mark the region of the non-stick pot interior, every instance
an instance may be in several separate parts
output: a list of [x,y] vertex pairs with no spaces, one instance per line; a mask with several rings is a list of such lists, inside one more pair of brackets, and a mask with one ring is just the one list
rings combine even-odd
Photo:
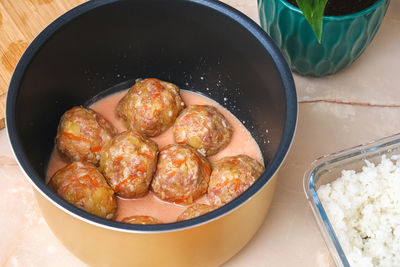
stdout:
[[[225,15],[215,9],[221,9],[221,4],[200,4],[195,1],[138,0],[132,1],[99,1],[96,8],[91,8],[96,4],[88,3],[86,9],[80,8],[69,13],[52,25],[34,41],[23,57],[14,75],[7,107],[9,132],[20,145],[17,149],[16,154],[22,164],[30,167],[32,172],[31,179],[36,183],[44,183],[47,162],[54,145],[54,139],[59,119],[63,112],[75,105],[84,104],[95,96],[114,86],[122,83],[121,89],[130,84],[137,78],[153,77],[172,82],[182,88],[200,92],[212,98],[223,105],[239,118],[253,134],[261,149],[267,164],[274,158],[283,135],[286,119],[287,106],[284,83],[275,62],[264,46],[254,34],[232,18],[232,10],[224,8]],[[37,175],[42,181],[35,180]]]

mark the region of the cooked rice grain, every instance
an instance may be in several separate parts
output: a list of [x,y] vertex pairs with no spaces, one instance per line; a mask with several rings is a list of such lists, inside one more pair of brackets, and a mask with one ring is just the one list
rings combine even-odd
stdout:
[[361,172],[356,172],[352,170],[343,170],[341,177],[329,184],[321,186],[317,192],[323,206],[326,211],[341,245],[351,266],[400,266],[400,156],[392,156],[390,160],[383,154],[381,161],[377,166],[366,160]]

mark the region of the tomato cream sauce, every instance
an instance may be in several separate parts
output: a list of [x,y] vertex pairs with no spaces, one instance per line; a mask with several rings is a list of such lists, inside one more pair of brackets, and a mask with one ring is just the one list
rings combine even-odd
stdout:
[[[227,147],[215,155],[207,158],[212,162],[224,157],[245,154],[263,163],[262,154],[257,144],[250,133],[236,117],[226,109],[213,100],[202,95],[184,90],[180,90],[181,96],[187,107],[194,104],[207,105],[211,105],[215,107],[222,113],[232,126],[233,132],[231,140]],[[162,222],[167,223],[174,222],[177,218],[188,206],[163,201],[158,198],[150,191],[145,197],[134,199],[125,199],[118,197],[118,208],[115,220],[120,221],[126,217],[136,215],[146,215],[154,217]],[[126,129],[122,121],[115,112],[115,108],[121,98],[125,95],[126,91],[122,91],[109,96],[93,104],[90,108],[101,114],[117,128],[119,132],[125,131]],[[64,160],[55,148],[50,159],[47,174],[47,181],[59,169],[65,166],[68,162]],[[172,127],[160,135],[151,139],[157,143],[160,149],[166,145],[174,143]],[[208,204],[206,196],[205,195],[195,202]]]

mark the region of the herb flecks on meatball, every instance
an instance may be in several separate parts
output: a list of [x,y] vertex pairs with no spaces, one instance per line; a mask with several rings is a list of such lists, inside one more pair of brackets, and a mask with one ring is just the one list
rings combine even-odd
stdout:
[[158,224],[162,223],[162,222],[155,218],[150,216],[142,215],[135,215],[133,216],[125,217],[121,222],[132,224],[139,224],[143,225],[152,224]]
[[160,151],[160,153],[156,172],[151,185],[153,192],[160,198],[165,201],[187,204],[191,204],[198,198],[207,192],[208,183],[211,170],[210,165],[206,158],[201,155],[194,149],[189,146],[173,144],[165,147]]
[[186,144],[192,146],[205,156],[210,156],[215,154],[227,146],[231,139],[232,133],[232,127],[226,119],[215,107],[207,105],[191,105],[183,111],[178,117],[174,125],[173,131],[174,133],[175,142],[179,144]]
[[49,182],[49,186],[61,197],[72,204],[88,212],[101,217],[109,219],[114,217],[117,207],[117,203],[114,196],[114,192],[107,183],[104,177],[93,164],[82,162],[74,162],[59,170],[54,174]]
[[179,88],[175,85],[171,83],[152,78],[151,78],[138,81],[132,86],[124,97],[120,101],[117,106],[117,113],[123,120],[127,128],[131,129],[135,129],[144,136],[151,137],[157,136],[172,126],[176,118],[184,107],[184,104],[179,93]]
[[259,177],[264,172],[264,166],[256,160],[246,155],[239,155],[237,156],[225,157],[213,163],[213,168],[210,180],[207,196],[210,204],[216,206],[221,206],[229,202],[241,194],[251,186]]
[[177,221],[189,220],[190,219],[200,216],[209,212],[215,209],[215,207],[205,204],[195,203],[189,207],[183,212],[181,213],[177,219]]
[[108,182],[118,195],[125,198],[135,198],[144,196],[148,191],[156,166],[157,162],[158,147],[156,143],[151,140],[147,139],[135,131],[125,131],[115,136],[101,151],[100,168]]
[[90,109],[80,106],[76,106],[64,113],[60,120],[56,138],[56,143],[58,150],[72,161],[86,161],[94,164],[98,164],[101,149],[117,132],[113,125],[109,122],[101,115]]

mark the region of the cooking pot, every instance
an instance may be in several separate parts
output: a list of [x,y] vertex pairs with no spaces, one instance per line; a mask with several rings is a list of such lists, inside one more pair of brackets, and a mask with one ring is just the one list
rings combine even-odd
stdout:
[[[70,251],[89,264],[95,266],[213,266],[221,264],[238,252],[250,240],[262,223],[271,203],[278,176],[278,170],[288,152],[294,134],[297,117],[297,104],[295,88],[291,72],[279,51],[264,31],[246,16],[221,2],[209,0],[133,0],[127,1],[99,0],[85,3],[68,12],[49,25],[29,46],[16,67],[9,88],[6,107],[6,120],[8,135],[16,158],[35,190],[35,194],[43,215],[53,232]],[[259,179],[244,193],[226,205],[205,215],[190,220],[173,223],[154,225],[132,225],[104,219],[88,213],[66,202],[47,187],[45,177],[48,161],[54,145],[54,139],[60,115],[73,106],[90,103],[106,95],[129,87],[135,79],[153,77],[175,83],[181,88],[205,94],[220,103],[233,113],[250,130],[261,149],[266,169]]]

